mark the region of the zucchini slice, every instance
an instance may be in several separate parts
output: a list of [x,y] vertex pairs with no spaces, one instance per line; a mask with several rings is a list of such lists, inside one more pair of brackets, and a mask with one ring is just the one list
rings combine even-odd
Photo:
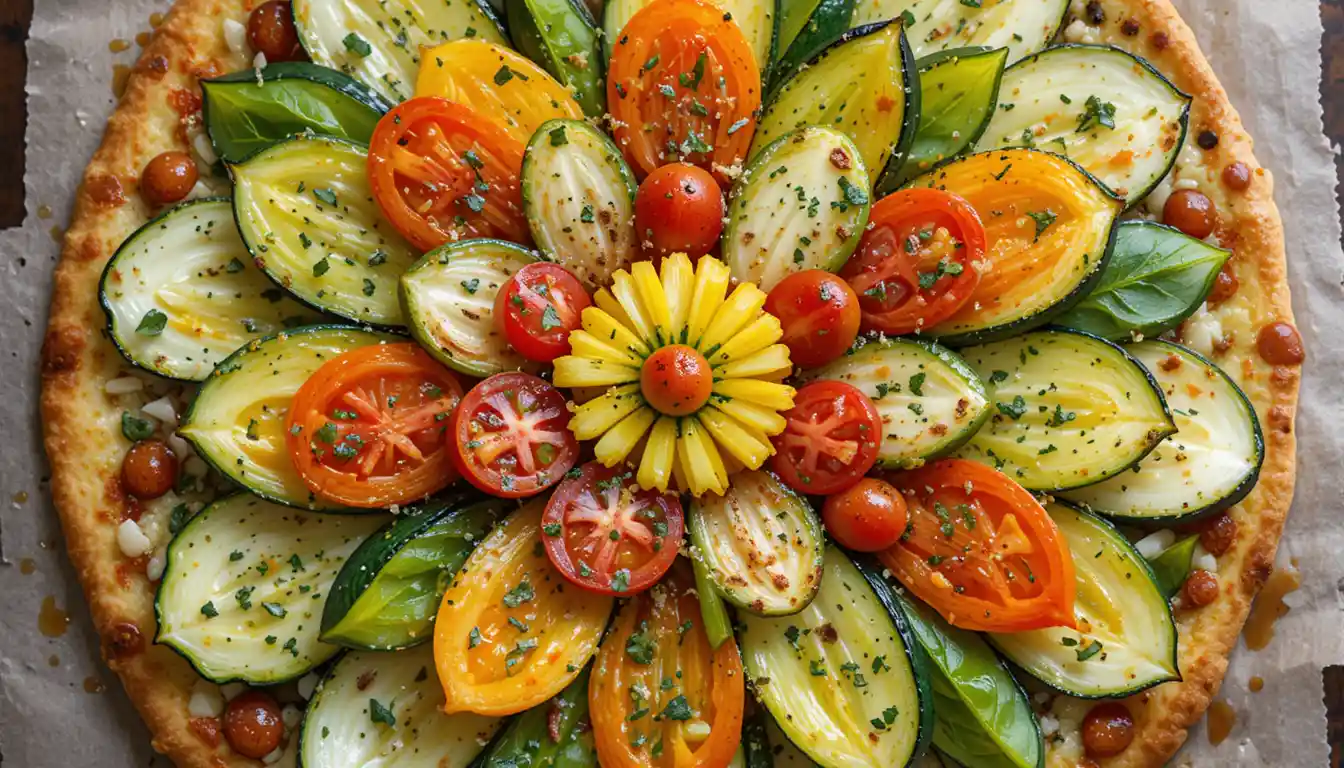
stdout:
[[706,634],[712,648],[716,650],[733,635],[732,620],[723,598],[710,575],[708,567],[704,564],[704,559],[692,556],[691,559],[696,590]]
[[177,433],[192,443],[197,453],[224,475],[262,498],[292,506],[329,510],[334,507],[314,496],[293,467],[286,443],[285,423],[293,396],[312,373],[329,360],[354,349],[391,339],[385,335],[344,326],[310,326],[287,331],[249,343],[221,362],[203,384],[184,417]]
[[106,314],[110,336],[123,356],[139,367],[170,378],[198,381],[207,377],[216,364],[251,339],[289,327],[317,321],[321,315],[288,298],[256,268],[233,223],[232,205],[227,198],[201,198],[170,208],[141,227],[123,242],[104,270],[100,283],[99,300]]
[[[778,14],[775,0],[712,0],[715,4],[731,15],[733,20],[742,31],[752,51],[763,81],[774,55]],[[603,5],[603,32],[605,60],[609,61],[612,55],[613,47],[629,21],[637,12],[653,2],[653,0],[610,0]]]
[[877,573],[863,573],[841,550],[833,546],[825,548],[823,581],[817,598],[797,616],[767,618],[742,613],[739,635],[744,666],[759,699],[791,742],[824,768],[892,768],[908,765],[923,750],[931,734],[933,715],[926,661],[909,630],[893,591]]
[[771,66],[768,83],[772,87],[797,72],[800,67],[849,30],[857,0],[779,0],[779,19],[778,60]]
[[599,118],[606,112],[605,64],[599,39],[600,35],[583,0],[505,0],[506,16],[513,41],[520,52],[541,65],[562,84],[568,87],[588,117]]
[[1214,364],[1186,347],[1162,340],[1147,340],[1127,346],[1125,350],[1139,360],[1156,379],[1174,416],[1176,432],[1130,469],[1103,482],[1063,494],[1067,498],[1103,515],[1126,522],[1173,524],[1221,511],[1243,499],[1256,484],[1265,451],[1262,430],[1253,407],[1231,378]]
[[477,0],[423,3],[406,0],[293,0],[293,15],[301,43],[313,62],[348,74],[396,103],[411,98],[420,59],[420,48],[467,37],[507,45],[505,34],[491,10]]
[[930,666],[936,717],[933,735],[933,746],[960,764],[988,768],[1036,768],[1044,765],[1045,749],[1039,725],[1026,694],[1002,661],[978,634],[953,627],[922,602],[901,598],[906,617],[916,638],[932,662]]
[[1187,128],[1190,97],[1180,91],[1146,61],[1112,45],[1058,45],[1014,64],[1003,75],[1000,107],[977,143],[981,151],[1010,146],[1034,146],[1070,157],[1132,206],[1144,197],[1167,175],[1182,145]]
[[1046,507],[1068,544],[1075,566],[1077,589],[1075,609],[1078,630],[1061,627],[987,636],[1009,660],[1050,687],[1080,698],[1106,698],[1132,695],[1162,682],[1180,679],[1177,658],[1177,633],[1171,610],[1147,563],[1120,533],[1101,519],[1059,502]]
[[988,384],[994,412],[987,425],[959,450],[958,456],[993,466],[1032,491],[1061,491],[1098,483],[1135,465],[1177,429],[1160,386],[1142,364],[1117,345],[1086,334],[1060,329],[1034,332],[1004,341],[961,350],[967,361]]
[[1070,0],[1000,0],[993,2],[938,0],[871,0],[860,5],[851,22],[855,26],[874,21],[901,17],[907,19],[907,31],[916,55],[921,57],[945,49],[972,46],[1009,49],[1009,64],[1046,47],[1063,24]]
[[234,211],[239,230],[257,265],[282,287],[310,306],[354,321],[382,327],[402,326],[404,321],[396,295],[397,278],[415,261],[416,251],[385,219],[368,188],[366,148],[345,140],[301,134],[271,147],[230,168],[234,179]]
[[819,520],[806,500],[782,485],[774,475],[760,470],[734,474],[731,486],[723,496],[707,495],[693,500],[688,525],[695,558],[703,561],[718,592],[734,605],[757,615],[774,616],[798,613],[810,603],[820,585],[824,541]]
[[986,254],[978,268],[982,278],[967,304],[953,316],[923,332],[953,346],[1004,338],[1044,324],[1083,299],[1101,275],[1112,243],[1115,221],[1124,203],[1074,163],[1060,156],[1030,149],[1008,149],[974,154],[954,161],[910,182],[911,186],[942,188],[967,200],[978,212],[986,231]]
[[900,24],[883,22],[852,29],[827,46],[804,67],[783,83],[769,98],[757,128],[749,156],[750,164],[777,140],[806,125],[827,126],[848,136],[854,142],[871,182],[876,182],[890,162],[898,166],[903,160],[918,121],[919,103],[918,81],[910,48]]
[[822,126],[806,126],[773,141],[751,161],[745,172],[735,181],[727,203],[727,224],[722,241],[723,258],[735,280],[756,283],[767,292],[790,274],[811,269],[839,272],[858,244],[868,220],[870,209],[870,178],[856,146],[843,132]]
[[245,493],[218,500],[190,521],[173,539],[168,548],[165,571],[154,602],[158,627],[155,642],[170,646],[188,660],[202,676],[216,682],[240,681],[266,686],[296,678],[336,654],[340,648],[319,641],[317,617],[339,568],[360,543],[388,520],[386,515],[321,515],[278,506]]
[[303,131],[368,143],[378,120],[394,105],[380,94],[339,71],[305,62],[281,62],[268,65],[259,72],[247,69],[217,78],[201,81],[203,120],[217,155],[227,163],[237,163],[270,145]]
[[451,368],[469,375],[483,378],[501,371],[528,367],[527,361],[509,346],[507,340],[496,329],[493,319],[494,306],[498,293],[511,275],[523,266],[538,260],[534,253],[518,245],[500,240],[475,239],[446,244],[422,257],[401,278],[400,295],[412,334],[429,353]]
[[531,234],[543,258],[562,264],[584,282],[590,292],[610,284],[613,272],[628,267],[640,254],[634,223],[634,202],[638,184],[619,150],[607,135],[581,120],[556,119],[542,123],[526,147],[521,172],[522,199]]
[[868,341],[826,366],[801,372],[798,379],[803,382],[822,379],[840,380],[857,387],[872,399],[882,420],[884,434],[878,457],[879,464],[891,469],[914,466],[950,453],[971,438],[990,415],[990,401],[982,378],[961,357],[933,343],[901,338],[886,338]]
[[501,719],[468,713],[446,715],[438,710],[444,698],[435,676],[432,649],[427,646],[393,653],[356,652],[347,654],[331,669],[309,703],[300,731],[299,764],[305,768],[364,768],[368,766],[394,766],[398,768],[434,768],[472,765],[505,722]]
[[322,641],[360,650],[396,650],[425,642],[431,638],[432,624],[444,591],[479,541],[513,504],[507,500],[484,497],[475,493],[462,493],[427,502],[418,508],[405,512],[355,550],[332,584],[320,624]]
[[880,182],[880,190],[892,189],[948,160],[960,155],[976,142],[989,124],[997,106],[1007,49],[963,48],[944,51],[918,61],[920,100],[919,119],[912,144],[897,174],[888,173]]
[[589,718],[589,689],[590,665],[567,687],[548,702],[530,709],[509,721],[509,725],[489,747],[480,762],[481,768],[593,768],[598,765]]

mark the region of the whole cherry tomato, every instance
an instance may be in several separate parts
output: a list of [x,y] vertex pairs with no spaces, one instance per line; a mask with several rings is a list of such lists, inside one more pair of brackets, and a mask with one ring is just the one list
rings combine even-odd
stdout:
[[675,163],[659,167],[650,174],[641,185],[636,196],[635,213],[637,235],[645,250],[657,258],[684,251],[694,259],[713,250],[719,241],[724,213],[724,196],[710,173],[696,166],[683,163]]
[[764,306],[765,310],[779,319],[783,330],[782,342],[789,348],[791,361],[798,366],[813,367],[823,365],[841,356],[854,342],[860,328],[860,310],[858,297],[842,278],[822,270],[809,270],[789,275],[771,290]]

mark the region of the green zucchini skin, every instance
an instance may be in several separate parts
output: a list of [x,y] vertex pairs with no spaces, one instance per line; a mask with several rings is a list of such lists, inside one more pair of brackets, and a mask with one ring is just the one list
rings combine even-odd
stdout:
[[[321,621],[321,639],[325,642],[359,650],[394,651],[420,644],[431,639],[433,621],[443,593],[470,553],[497,520],[502,518],[517,505],[512,502],[469,491],[453,493],[406,511],[362,544],[348,559],[329,590]],[[375,627],[345,626],[344,621],[366,596],[371,600],[380,599],[375,586],[381,578],[399,578],[410,584],[402,585],[395,598],[401,602],[414,601],[422,610],[410,615],[397,616],[398,624],[376,614],[366,619],[385,619]],[[432,567],[415,574],[384,575],[384,571],[420,539],[444,537],[434,560],[427,561],[423,552],[411,553],[424,564]],[[414,562],[403,564],[399,571],[414,567]]]
[[562,84],[570,87],[575,98],[588,117],[601,117],[606,111],[605,67],[599,33],[591,16],[580,0],[505,0],[505,13],[514,45],[519,51],[542,66]]
[[[592,665],[591,661],[572,683],[547,703],[534,707],[514,717],[473,765],[482,768],[528,767],[533,768],[592,768],[598,765],[589,718],[588,688]],[[554,721],[555,729],[551,728],[551,712],[559,712]],[[558,741],[552,738],[553,733],[559,736]]]
[[380,94],[339,71],[307,62],[281,62],[268,65],[258,73],[249,69],[202,81],[202,118],[217,154],[225,163],[239,163],[259,151],[292,135],[308,130],[318,134],[368,143],[378,120],[395,105]]
[[732,620],[724,600],[713,580],[702,558],[691,556],[697,594],[702,618],[711,647],[716,649],[732,636]]
[[798,33],[789,43],[786,49],[781,50],[778,57],[771,66],[769,80],[765,79],[768,92],[796,73],[800,67],[816,58],[826,47],[844,36],[850,27],[850,22],[858,0],[820,0],[814,7]]

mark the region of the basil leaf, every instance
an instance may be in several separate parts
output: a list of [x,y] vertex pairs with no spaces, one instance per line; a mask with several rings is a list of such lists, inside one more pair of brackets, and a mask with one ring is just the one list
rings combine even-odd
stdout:
[[1172,228],[1146,221],[1127,221],[1118,226],[1112,253],[1095,288],[1076,306],[1055,321],[1059,325],[1092,333],[1114,341],[1128,341],[1137,333],[1151,337],[1174,328],[1199,307],[1212,287],[1219,271],[1230,256],[1230,252],[1190,237]]
[[1200,538],[1196,535],[1191,535],[1175,543],[1148,560],[1160,592],[1169,599],[1177,594],[1181,589],[1191,570],[1195,544]]

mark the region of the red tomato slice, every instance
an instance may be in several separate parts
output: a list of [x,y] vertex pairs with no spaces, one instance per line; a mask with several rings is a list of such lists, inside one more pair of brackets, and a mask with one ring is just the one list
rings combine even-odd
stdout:
[[535,376],[519,372],[492,375],[472,388],[462,400],[452,420],[453,456],[457,468],[472,485],[488,493],[505,498],[515,498],[533,495],[559,482],[578,458],[579,445],[568,428],[570,417],[565,395],[552,385]]
[[655,0],[634,14],[615,43],[607,77],[608,101],[616,140],[640,180],[663,164],[681,161],[709,170],[723,188],[732,184],[724,170],[743,162],[750,146],[761,101],[761,78],[751,48],[737,24],[716,5],[700,0]]
[[882,422],[871,400],[854,386],[839,381],[824,380],[807,384],[796,392],[793,409],[784,414],[787,423],[784,431],[773,439],[776,450],[772,466],[783,482],[804,494],[825,495],[842,491],[861,479],[875,463],[882,436]]
[[878,556],[906,587],[955,626],[975,631],[1012,632],[1074,624],[1075,573],[1068,546],[1044,508],[1028,492],[1004,474],[974,461],[947,458],[919,469],[895,474],[890,480],[905,496],[910,520],[900,542]]
[[608,468],[597,462],[590,462],[582,467],[576,476],[567,477],[552,495],[543,517],[543,540],[552,563],[565,577],[578,586],[598,593],[627,595],[647,589],[662,577],[676,557],[684,526],[683,510],[676,495],[641,490],[634,479],[634,473],[622,467]]
[[524,147],[504,129],[468,107],[437,97],[416,97],[397,106],[381,118],[373,133],[368,158],[368,172],[371,188],[380,208],[401,234],[424,252],[450,241],[471,238],[499,238],[521,243],[531,242],[521,199],[520,176]]
[[967,302],[981,279],[975,264],[984,260],[986,238],[984,228],[975,210],[959,196],[934,188],[904,189],[881,199],[872,208],[869,225],[856,251],[840,273],[858,296],[864,330],[896,335],[918,332],[951,316]]
[[495,310],[496,323],[510,344],[528,359],[540,362],[549,362],[570,352],[569,333],[581,327],[581,311],[592,304],[590,297],[576,277],[562,266],[547,262],[534,262],[523,267],[511,276],[497,295]]
[[348,506],[374,508],[412,501],[441,489],[457,478],[445,439],[449,416],[463,394],[458,379],[413,342],[360,347],[325,363],[297,390],[288,415],[286,442],[295,467],[312,492],[325,499]]
[[822,270],[808,270],[789,275],[771,290],[764,306],[765,310],[780,320],[783,332],[781,340],[789,349],[791,361],[795,364],[807,367],[821,366],[837,358],[849,349],[858,333],[860,325],[860,312],[858,299],[848,284],[838,276]]

